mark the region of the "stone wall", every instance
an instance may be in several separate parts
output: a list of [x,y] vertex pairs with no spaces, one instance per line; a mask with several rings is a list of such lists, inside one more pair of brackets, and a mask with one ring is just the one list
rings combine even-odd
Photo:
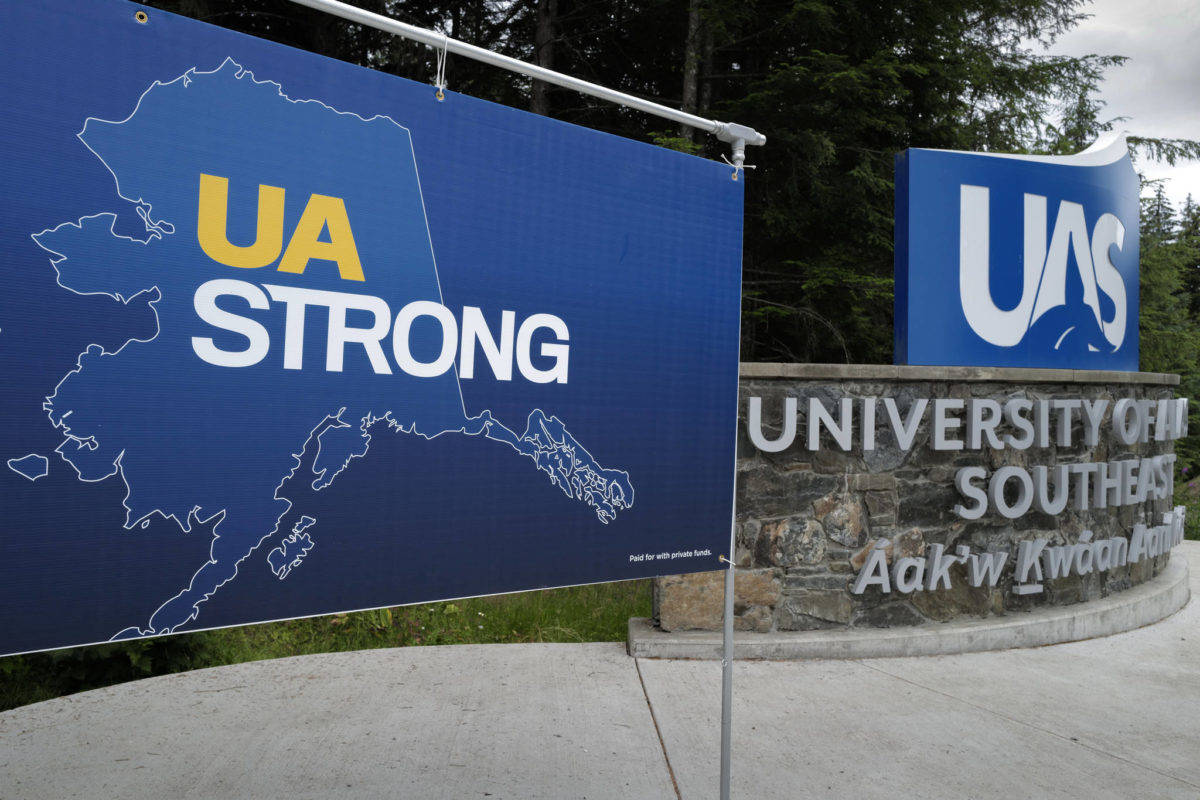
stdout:
[[[1115,438],[1107,415],[1096,447],[1084,446],[1077,430],[1072,448],[933,451],[928,417],[909,451],[901,451],[880,413],[876,449],[863,453],[856,429],[853,449],[844,452],[827,441],[816,452],[805,449],[800,435],[789,449],[771,454],[758,451],[749,441],[744,423],[748,396],[762,396],[763,434],[773,438],[780,429],[784,397],[799,397],[802,431],[807,397],[816,396],[832,408],[841,397],[895,397],[903,413],[914,399],[988,397],[1002,402],[1013,397],[1110,399],[1108,415],[1116,398],[1172,398],[1178,376],[1143,373],[1078,372],[1067,370],[994,369],[835,365],[742,364],[738,450],[735,613],[737,628],[763,632],[861,626],[885,627],[1000,614],[1044,604],[1077,604],[1153,578],[1165,567],[1169,554],[1112,570],[1048,581],[1044,593],[1020,596],[1011,592],[1014,559],[1010,557],[997,587],[970,587],[961,564],[952,569],[950,589],[886,595],[873,588],[858,596],[851,593],[849,583],[878,539],[891,541],[889,557],[924,555],[928,544],[969,545],[974,553],[992,548],[1015,554],[1019,541],[1046,538],[1051,545],[1074,543],[1083,529],[1092,530],[1095,539],[1130,535],[1135,523],[1158,524],[1172,505],[1170,499],[1111,509],[1071,510],[1052,516],[1035,511],[1012,521],[990,511],[977,521],[963,521],[951,510],[961,499],[953,483],[958,468],[975,464],[991,471],[1006,464],[1030,466],[1170,453],[1172,442],[1124,445]],[[718,629],[721,621],[722,581],[719,572],[656,579],[654,617],[663,630]]]

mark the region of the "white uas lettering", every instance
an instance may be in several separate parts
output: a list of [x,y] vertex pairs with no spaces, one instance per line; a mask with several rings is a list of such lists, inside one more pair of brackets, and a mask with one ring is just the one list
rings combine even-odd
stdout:
[[[1067,264],[1069,251],[1073,253],[1083,288],[1083,302],[1091,309],[1104,336],[1115,352],[1124,340],[1127,322],[1127,301],[1124,280],[1110,259],[1110,247],[1124,248],[1125,228],[1117,217],[1107,212],[1098,219],[1089,238],[1082,204],[1066,201],[1060,202],[1052,235],[1047,246],[1047,197],[1024,193],[1024,247],[1022,292],[1020,302],[1011,310],[1001,310],[992,299],[989,281],[990,212],[988,187],[964,184],[960,186],[960,257],[959,286],[962,309],[971,329],[988,343],[1002,347],[1016,346],[1039,318],[1054,308],[1066,305]],[[1104,321],[1099,296],[1102,291],[1114,304],[1114,317]],[[1054,349],[1063,341],[1060,335]]]

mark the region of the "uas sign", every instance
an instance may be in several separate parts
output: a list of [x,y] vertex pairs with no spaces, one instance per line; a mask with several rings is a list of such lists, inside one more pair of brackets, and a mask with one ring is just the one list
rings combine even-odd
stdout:
[[1138,180],[1123,138],[1071,157],[1022,156],[911,149],[896,158],[895,362],[899,364],[1138,370]]
[[440,103],[431,88],[117,0],[55,0],[0,5],[1,221],[3,291],[0,300],[0,654],[388,605],[716,568],[729,547],[736,417],[742,190],[722,165],[450,93]]

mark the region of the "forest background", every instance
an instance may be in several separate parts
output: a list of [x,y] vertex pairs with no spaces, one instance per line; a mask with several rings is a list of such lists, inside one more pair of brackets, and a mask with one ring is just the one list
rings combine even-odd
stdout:
[[[1086,18],[1085,0],[354,0],[355,5],[495,51],[710,118],[734,120],[768,134],[767,146],[751,149],[749,161],[762,165],[746,179],[742,360],[829,363],[891,363],[893,308],[893,171],[895,154],[909,147],[1043,154],[1075,154],[1125,121],[1107,116],[1098,92],[1106,71],[1121,69],[1121,54],[1050,55],[1045,48]],[[130,678],[263,657],[404,644],[509,641],[568,641],[623,637],[626,618],[649,613],[649,587],[639,582],[322,618],[0,659],[0,709]],[[1200,207],[1190,198],[1174,209],[1160,184],[1143,185],[1141,232],[1141,369],[1181,374],[1180,395],[1200,399]],[[432,82],[437,67],[432,49],[280,0],[151,0],[148,5],[399,76]],[[456,91],[612,133],[718,159],[727,147],[703,133],[451,55],[446,66],[447,83]],[[1178,498],[1193,509],[1189,534],[1200,539],[1197,485],[1188,481],[1200,466],[1200,402],[1192,404],[1191,435],[1179,444]],[[1136,158],[1174,161],[1200,157],[1200,142],[1131,137]]]

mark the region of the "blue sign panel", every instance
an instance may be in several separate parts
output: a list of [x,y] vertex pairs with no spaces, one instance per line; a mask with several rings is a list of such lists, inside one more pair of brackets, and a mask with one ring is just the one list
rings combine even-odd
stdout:
[[897,364],[1138,370],[1138,321],[1139,183],[1123,139],[1068,157],[1015,156],[912,149],[896,157],[895,360]]
[[0,303],[0,595],[0,654],[412,602],[717,568],[729,545],[736,419],[742,189],[723,165],[580,128],[453,93],[439,103],[432,88],[122,2],[60,0],[0,5],[1,275]]

